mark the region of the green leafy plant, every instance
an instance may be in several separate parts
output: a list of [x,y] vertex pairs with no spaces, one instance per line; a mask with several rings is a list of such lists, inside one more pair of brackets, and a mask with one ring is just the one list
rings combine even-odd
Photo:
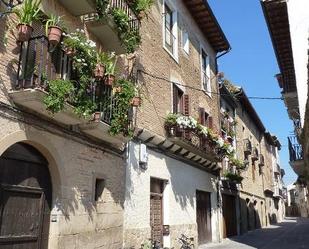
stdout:
[[142,12],[144,12],[146,15],[147,13],[150,9],[153,3],[153,0],[136,0],[134,4],[133,5],[133,9],[135,13],[139,15]]
[[129,128],[129,124],[130,122],[128,114],[128,112],[131,107],[131,101],[135,95],[135,88],[134,83],[129,80],[123,79],[121,79],[116,82],[116,87],[121,87],[121,91],[116,93],[113,97],[115,102],[117,105],[112,115],[112,119],[111,124],[109,131],[110,134],[113,135],[123,134],[125,136],[129,136],[130,138],[133,134],[133,130]]
[[228,178],[230,181],[238,183],[241,183],[244,178],[238,174],[236,173],[229,172],[225,172],[224,175],[224,177]]
[[129,29],[129,18],[125,11],[119,8],[116,8],[112,9],[111,13],[113,17],[114,21],[117,26],[117,28],[120,36],[121,35],[127,33]]
[[126,52],[129,53],[133,53],[140,44],[141,42],[141,37],[138,30],[130,30],[124,35],[123,39],[123,43],[126,48]]
[[52,14],[51,14],[46,21],[45,28],[46,35],[48,35],[48,30],[50,27],[55,26],[61,28],[63,26],[62,17],[63,16],[59,16]]
[[98,18],[99,20],[105,18],[107,14],[107,9],[109,2],[109,0],[96,0],[96,9],[98,16]]
[[118,58],[114,53],[112,53],[106,58],[104,59],[106,59],[105,64],[106,68],[105,69],[105,74],[108,75],[115,75],[115,70]]
[[35,21],[39,19],[40,17],[40,9],[39,7],[41,3],[41,0],[24,0],[24,1],[20,8],[15,9],[14,12],[17,16],[19,20],[19,23],[24,24],[31,25],[33,21]]
[[229,161],[231,165],[235,166],[237,169],[242,170],[246,169],[246,164],[242,161],[233,157],[229,157]]
[[165,119],[165,126],[168,127],[173,126],[177,124],[177,119],[179,115],[174,113],[169,113]]
[[56,80],[52,80],[48,82],[48,93],[44,98],[44,103],[47,109],[53,113],[56,113],[62,110],[63,110],[65,103],[70,97],[70,96],[74,90],[74,86],[70,80],[63,80],[60,79]]

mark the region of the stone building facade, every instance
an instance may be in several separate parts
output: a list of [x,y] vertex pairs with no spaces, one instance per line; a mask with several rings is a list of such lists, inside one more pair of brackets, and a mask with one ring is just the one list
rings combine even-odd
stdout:
[[[0,207],[4,212],[6,219],[1,215],[1,238],[15,236],[20,238],[0,242],[0,248],[9,248],[16,243],[27,248],[122,248],[124,196],[125,186],[125,163],[124,144],[126,140],[113,138],[103,129],[101,137],[90,136],[83,132],[82,125],[88,125],[73,113],[69,108],[59,114],[51,115],[45,110],[42,101],[42,91],[34,87],[30,89],[16,89],[17,73],[17,63],[20,58],[21,44],[16,42],[16,36],[14,22],[14,15],[10,14],[0,18],[0,34],[1,38],[0,47],[0,152],[0,181],[2,198]],[[80,17],[73,14],[83,1],[73,4],[68,10],[63,6],[61,1],[53,0],[47,1],[43,0],[41,8],[45,14],[57,14],[62,16],[69,33],[77,28],[85,30],[89,37],[97,42],[97,48],[104,46],[88,28]],[[38,24],[33,36],[45,33],[45,27]],[[44,208],[38,201],[46,199]],[[97,126],[105,128],[101,121]],[[19,224],[18,229],[11,224]],[[4,9],[1,3],[1,11]],[[22,205],[27,202],[27,206]]]
[[[168,129],[165,125],[165,119],[171,113],[180,113],[185,116],[189,116],[218,132],[220,123],[218,86],[217,82],[216,55],[225,50],[229,50],[229,46],[208,5],[205,1],[178,1],[167,0],[156,1],[149,14],[147,20],[143,20],[141,28],[142,44],[137,53],[137,62],[136,67],[143,103],[137,111],[136,122],[137,129],[135,138],[128,146],[129,163],[127,168],[124,233],[124,247],[138,246],[149,238],[160,242],[161,246],[178,248],[181,244],[176,240],[183,234],[194,239],[195,245],[219,241],[221,237],[220,212],[218,205],[218,173],[221,164],[211,156],[211,150],[202,149],[202,140],[193,134],[188,137],[171,137]],[[199,19],[207,19],[212,29],[204,26]],[[146,153],[149,160],[142,160]],[[218,37],[217,41],[213,40],[213,36]],[[194,140],[199,142],[193,146]]]

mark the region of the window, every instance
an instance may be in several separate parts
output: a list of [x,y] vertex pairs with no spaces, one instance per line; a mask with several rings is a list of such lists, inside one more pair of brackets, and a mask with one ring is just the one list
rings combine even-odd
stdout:
[[174,10],[164,1],[164,19],[163,21],[164,25],[163,29],[164,29],[163,33],[164,43],[164,48],[172,55],[174,59],[178,60],[178,56],[177,49],[178,51],[177,44],[178,43],[177,36],[177,12]]
[[95,202],[97,202],[101,200],[102,198],[103,192],[105,187],[105,183],[104,179],[98,179],[98,177],[95,181],[95,189],[94,194],[95,194],[94,198]]
[[209,58],[203,49],[202,48],[201,62],[202,80],[202,87],[204,91],[206,91],[207,94],[211,95],[211,90],[209,72]]
[[189,39],[188,32],[184,30],[182,32],[182,47],[186,54],[189,54]]
[[213,119],[207,112],[206,113],[204,108],[199,108],[199,122],[203,125],[209,128],[213,129]]

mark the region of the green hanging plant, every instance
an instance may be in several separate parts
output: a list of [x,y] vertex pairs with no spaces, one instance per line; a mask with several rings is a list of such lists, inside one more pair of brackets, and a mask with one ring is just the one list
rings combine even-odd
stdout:
[[131,101],[135,95],[136,90],[135,89],[134,83],[129,80],[123,79],[121,79],[116,82],[116,87],[120,87],[121,91],[115,93],[114,98],[114,102],[116,103],[116,107],[113,113],[112,118],[111,125],[109,131],[110,134],[114,136],[120,134],[124,134],[122,135],[127,136],[132,137],[133,133],[133,130],[129,128],[129,124],[130,122],[128,114],[128,112],[131,107]]
[[67,80],[58,79],[56,80],[52,80],[48,82],[48,94],[45,96],[43,100],[47,110],[52,111],[50,112],[55,113],[59,112],[64,109],[64,106],[67,101],[71,96],[74,91],[74,87],[71,81]]

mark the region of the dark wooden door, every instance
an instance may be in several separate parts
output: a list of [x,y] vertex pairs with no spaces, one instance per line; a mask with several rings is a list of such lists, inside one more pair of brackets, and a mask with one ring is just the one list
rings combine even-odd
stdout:
[[153,242],[155,241],[159,243],[162,247],[163,245],[163,195],[164,181],[157,179],[151,178],[150,195],[150,216],[151,234],[151,238]]
[[211,206],[210,193],[201,191],[197,191],[196,194],[196,214],[198,230],[198,240],[199,244],[204,244],[210,242],[211,242],[212,238],[211,221]]
[[236,199],[235,197],[230,195],[222,194],[222,198],[223,218],[223,238],[234,236],[238,235],[237,234],[237,226],[236,207]]
[[51,203],[51,182],[48,168],[48,164],[44,157],[32,146],[22,143],[17,143],[9,148],[0,158],[0,249],[42,249],[47,248],[48,244],[49,222]]

